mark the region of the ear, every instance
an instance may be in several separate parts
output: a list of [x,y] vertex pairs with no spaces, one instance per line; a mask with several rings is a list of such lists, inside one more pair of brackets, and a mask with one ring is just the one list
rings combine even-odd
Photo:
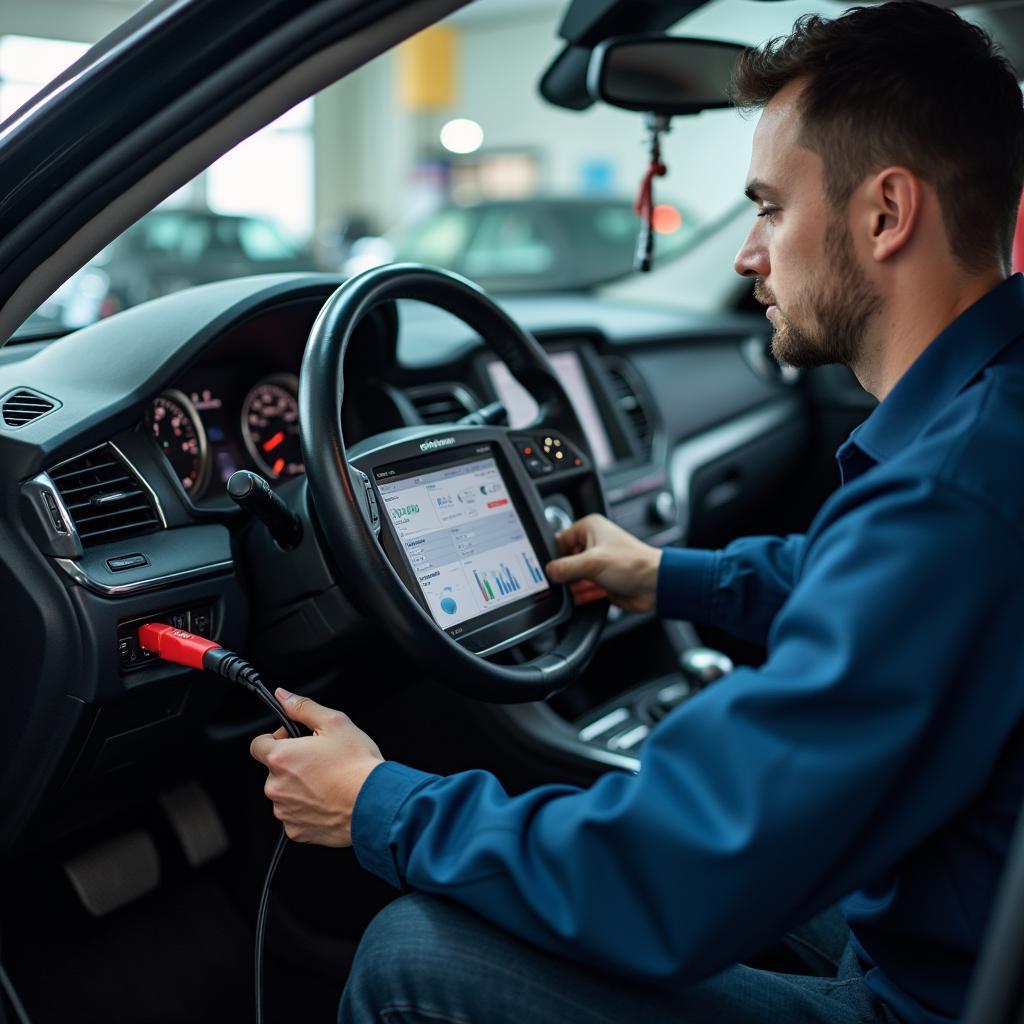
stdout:
[[867,183],[866,192],[870,248],[873,258],[880,263],[900,252],[911,240],[921,218],[923,197],[920,179],[908,169],[898,166],[891,166],[880,171]]

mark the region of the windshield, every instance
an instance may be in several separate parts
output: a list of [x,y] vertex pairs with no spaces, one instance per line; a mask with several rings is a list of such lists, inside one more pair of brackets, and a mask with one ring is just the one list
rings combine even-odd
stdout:
[[[563,43],[556,35],[564,3],[478,0],[298,106],[236,147],[111,243],[41,305],[18,333],[53,333],[77,328],[152,298],[186,287],[253,273],[316,270],[349,275],[390,260],[420,260],[467,275],[495,294],[627,288],[641,276],[632,269],[639,222],[632,206],[648,161],[642,115],[599,106],[578,113],[553,107],[540,98],[536,82]],[[732,224],[750,220],[741,195],[754,122],[729,109],[674,119],[662,147],[668,175],[654,180],[656,244],[652,284],[686,257],[690,267],[705,250],[716,281],[731,274],[729,263],[711,242]],[[750,0],[715,0],[675,26],[672,32],[751,43],[788,29],[795,17],[811,9],[837,14],[842,7],[824,2],[755,3]],[[6,117],[49,79],[79,57],[90,42],[7,35],[0,38],[0,117]],[[735,284],[724,290],[691,287],[685,302],[720,306],[731,301]],[[679,288],[659,284],[665,302],[679,301]]]

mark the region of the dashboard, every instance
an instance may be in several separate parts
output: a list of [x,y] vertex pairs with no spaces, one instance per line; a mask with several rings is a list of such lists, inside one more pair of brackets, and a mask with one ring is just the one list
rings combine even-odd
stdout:
[[[116,798],[155,773],[170,749],[249,732],[250,724],[216,688],[198,687],[185,669],[148,661],[132,644],[133,624],[152,618],[194,628],[282,673],[308,675],[379,640],[357,593],[350,593],[308,533],[294,553],[280,550],[227,495],[226,481],[238,468],[260,473],[288,503],[308,502],[298,430],[298,380],[306,339],[321,305],[339,282],[328,275],[277,275],[223,282],[156,299],[49,344],[10,346],[0,354],[0,593],[8,613],[0,628],[8,639],[11,704],[0,738],[11,755],[7,778],[32,778],[32,785],[6,785],[3,845],[31,841],[35,830]],[[612,519],[655,545],[712,542],[729,531],[736,515],[777,493],[805,457],[808,423],[800,389],[764,363],[765,323],[753,315],[698,317],[573,297],[503,299],[504,308],[542,343],[573,403],[591,448]],[[541,536],[512,516],[510,478],[500,459],[479,451],[432,468],[440,476],[425,480],[422,466],[397,467],[393,478],[375,481],[397,554],[425,608],[443,628],[486,627],[497,609],[547,601],[552,591],[538,574],[554,533],[577,516],[571,493],[556,482],[570,449],[540,435],[519,454],[530,476],[546,476]],[[532,400],[478,336],[446,313],[416,303],[398,303],[398,309],[367,317],[349,346],[342,423],[347,446],[386,431],[426,424],[447,424],[500,399],[516,429],[536,415]],[[416,578],[419,540],[441,543],[424,517],[428,502],[457,533],[473,514],[485,531],[435,578]],[[28,402],[40,410],[26,423],[5,421]],[[625,619],[609,631],[635,628]]]

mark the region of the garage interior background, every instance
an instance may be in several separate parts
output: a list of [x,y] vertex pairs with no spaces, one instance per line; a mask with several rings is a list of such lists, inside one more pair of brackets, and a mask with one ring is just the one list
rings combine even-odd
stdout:
[[[563,0],[478,0],[444,22],[302,104],[227,155],[162,205],[225,214],[253,214],[272,219],[321,270],[349,272],[381,260],[375,236],[393,236],[445,204],[540,196],[612,196],[632,199],[645,166],[642,123],[637,115],[596,106],[583,114],[551,108],[540,97],[535,84],[560,45],[556,32],[565,7]],[[676,120],[664,146],[670,176],[658,183],[659,197],[679,211],[686,229],[724,221],[727,229],[716,233],[717,258],[709,259],[706,243],[700,265],[668,267],[670,275],[635,276],[618,287],[619,295],[703,308],[723,305],[721,266],[729,264],[749,223],[749,205],[741,197],[754,121],[727,110]],[[131,0],[1,0],[0,5],[0,118],[8,115],[35,90],[141,5]],[[787,30],[808,5],[802,2],[758,3],[753,0],[714,0],[685,21],[685,34],[750,42]],[[455,119],[470,119],[482,128],[482,141],[473,152],[459,154],[442,146],[442,128]],[[834,15],[842,6],[821,0],[816,9]],[[352,244],[365,235],[371,244]]]

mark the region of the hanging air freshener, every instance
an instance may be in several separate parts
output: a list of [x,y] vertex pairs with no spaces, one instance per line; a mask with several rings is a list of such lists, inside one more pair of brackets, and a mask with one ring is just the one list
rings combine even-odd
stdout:
[[634,258],[634,270],[647,273],[651,269],[654,250],[654,211],[653,178],[667,175],[667,168],[661,159],[660,140],[662,134],[669,131],[669,116],[648,114],[645,117],[645,127],[648,133],[649,161],[648,168],[642,180],[634,208],[641,221],[641,225]]

